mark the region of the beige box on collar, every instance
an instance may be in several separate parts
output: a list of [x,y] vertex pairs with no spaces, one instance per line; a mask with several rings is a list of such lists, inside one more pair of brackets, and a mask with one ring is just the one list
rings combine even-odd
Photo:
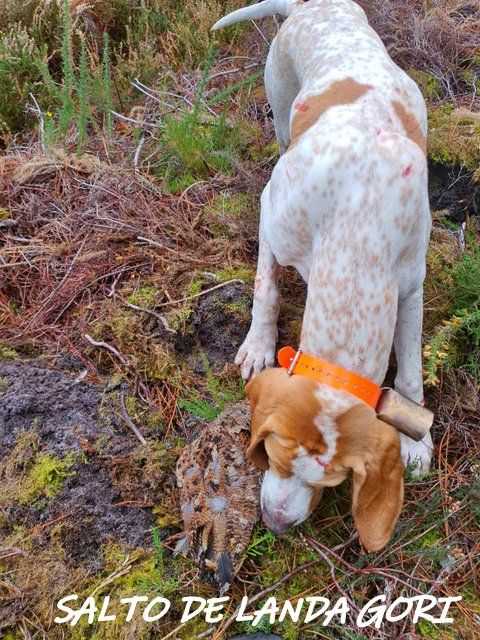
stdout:
[[409,399],[394,390],[389,388],[383,389],[376,409],[378,418],[393,426],[399,431],[416,441],[420,441],[428,432],[432,425],[434,417],[433,412]]

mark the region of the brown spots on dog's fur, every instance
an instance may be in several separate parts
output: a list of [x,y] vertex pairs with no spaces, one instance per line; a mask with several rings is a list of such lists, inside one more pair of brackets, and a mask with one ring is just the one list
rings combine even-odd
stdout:
[[291,146],[295,143],[300,136],[314,124],[315,124],[324,112],[331,107],[353,103],[372,89],[372,85],[358,83],[352,78],[347,78],[343,80],[333,82],[327,90],[319,94],[309,96],[306,100],[296,104],[294,109],[298,110],[293,119],[291,129]]
[[[346,479],[349,469],[353,470],[352,512],[361,542],[368,551],[375,551],[384,547],[390,538],[399,515],[403,499],[403,467],[401,459],[399,438],[394,428],[378,420],[373,409],[360,402],[335,419],[335,427],[338,437],[331,461],[325,464],[325,477],[310,485],[313,491],[308,511],[313,510],[321,495],[322,486],[334,486]],[[323,409],[316,396],[317,384],[309,377],[298,375],[289,377],[284,369],[267,369],[247,385],[246,390],[250,401],[252,416],[251,440],[247,455],[250,460],[263,469],[269,468],[282,478],[293,475],[292,463],[296,458],[300,447],[312,455],[324,455],[328,449],[315,420]]]
[[426,140],[419,123],[413,114],[407,110],[403,104],[396,100],[392,100],[392,105],[397,115],[401,122],[407,136],[410,139],[414,142],[421,148],[423,153],[426,154]]

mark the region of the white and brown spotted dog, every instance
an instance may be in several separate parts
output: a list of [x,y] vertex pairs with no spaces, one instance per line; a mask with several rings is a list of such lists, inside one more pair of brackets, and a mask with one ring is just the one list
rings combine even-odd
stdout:
[[[385,377],[393,341],[397,360],[396,389],[416,402],[423,402],[421,353],[422,287],[425,274],[425,257],[431,225],[427,189],[425,142],[427,125],[425,103],[415,82],[394,64],[377,34],[368,24],[364,11],[353,0],[268,0],[230,14],[214,25],[216,29],[241,20],[276,14],[288,16],[271,45],[265,69],[266,92],[272,108],[281,156],[261,197],[260,242],[252,325],[237,357],[244,379],[259,373],[246,387],[252,405],[252,438],[248,456],[266,469],[260,497],[265,524],[280,532],[305,520],[319,500],[322,487],[339,484],[353,468],[353,516],[363,544],[369,550],[381,549],[389,539],[400,512],[403,495],[403,468],[397,431],[379,420],[374,410],[345,391],[339,391],[301,375],[287,376],[285,369],[262,369],[273,366],[277,334],[279,265],[294,265],[309,285],[300,344],[301,351],[348,369],[380,385]],[[419,444],[401,435],[401,452],[404,464],[416,462],[418,474],[429,469],[432,445],[430,433]]]

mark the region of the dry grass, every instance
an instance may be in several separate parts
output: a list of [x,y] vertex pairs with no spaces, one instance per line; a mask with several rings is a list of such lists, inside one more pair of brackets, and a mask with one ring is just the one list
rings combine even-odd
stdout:
[[457,104],[471,108],[478,104],[478,72],[480,41],[480,8],[477,3],[466,0],[445,0],[441,2],[429,3],[422,0],[408,0],[401,2],[394,0],[382,0],[378,1],[362,0],[360,3],[366,11],[370,22],[381,37],[394,61],[409,72],[425,72],[439,83],[439,89],[436,100],[444,98]]
[[[133,170],[131,156],[138,145],[138,127],[127,121],[119,126],[117,136],[106,156],[102,138],[90,141],[89,146],[105,157],[103,161],[91,154],[80,156],[57,151],[47,155],[39,154],[37,145],[0,157],[2,228],[7,230],[1,251],[3,339],[18,348],[30,344],[58,349],[78,344],[79,333],[87,331],[95,316],[95,300],[125,300],[146,281],[157,289],[153,305],[179,298],[186,293],[196,271],[215,271],[225,267],[238,268],[245,262],[245,248],[254,240],[255,215],[241,221],[236,212],[222,226],[223,237],[218,236],[220,218],[215,213],[219,206],[219,194],[260,188],[259,175],[253,181],[248,163],[239,163],[240,175],[217,174],[213,184],[203,179],[175,195],[165,192],[163,180],[152,180],[147,173]],[[134,112],[140,127],[150,128],[148,110],[143,108],[141,114]],[[148,144],[159,145],[149,138],[142,147],[143,154],[150,155]],[[227,228],[235,220],[235,239]],[[85,315],[77,313],[86,308]]]

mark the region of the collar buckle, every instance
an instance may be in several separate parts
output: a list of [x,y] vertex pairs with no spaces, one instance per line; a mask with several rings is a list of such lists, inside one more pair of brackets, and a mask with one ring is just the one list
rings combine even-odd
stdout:
[[302,350],[298,349],[295,354],[293,358],[292,358],[289,366],[287,370],[287,376],[291,376],[294,372],[295,367],[299,359],[302,354]]

